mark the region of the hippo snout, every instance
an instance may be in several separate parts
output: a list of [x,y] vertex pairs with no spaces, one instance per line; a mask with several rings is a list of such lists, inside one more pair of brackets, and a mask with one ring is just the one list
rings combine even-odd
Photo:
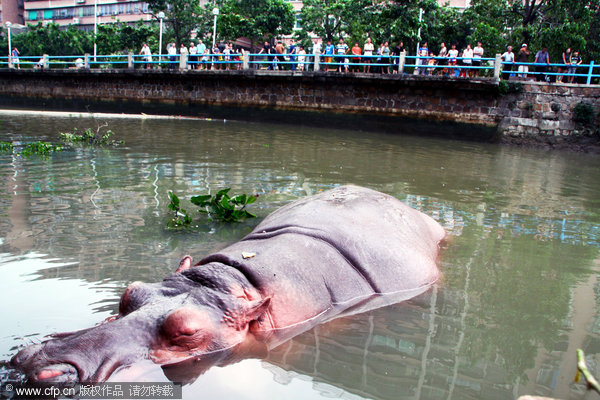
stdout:
[[27,377],[30,382],[37,383],[60,384],[74,383],[79,381],[79,373],[75,365],[67,362],[53,362],[45,352],[45,343],[28,346],[23,349],[12,358],[11,363],[14,367],[27,371]]

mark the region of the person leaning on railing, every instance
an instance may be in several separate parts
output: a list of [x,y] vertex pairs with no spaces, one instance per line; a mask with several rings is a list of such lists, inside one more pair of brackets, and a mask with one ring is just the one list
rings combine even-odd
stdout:
[[393,49],[392,51],[393,59],[393,69],[392,73],[396,74],[399,73],[399,65],[401,53],[405,51],[403,42],[399,42]]
[[[572,53],[571,48],[567,48],[565,52],[562,53],[562,59],[563,65],[559,66],[558,69],[558,73],[561,74],[568,72],[569,68],[570,63],[571,65],[571,59]],[[562,82],[562,81],[564,77],[563,75],[558,75],[556,80],[558,81],[556,82]]]
[[519,75],[519,76],[523,78],[527,78],[527,75],[529,71],[529,66],[525,64],[530,62],[529,61],[530,52],[527,47],[527,43],[523,43],[521,48],[517,56],[517,63],[519,63],[518,69]]
[[574,51],[573,54],[570,59],[571,62],[568,71],[570,75],[569,78],[569,83],[574,83],[575,80],[576,82],[577,77],[575,76],[577,68],[577,66],[581,64],[583,60],[582,59],[580,55],[579,51]]
[[[459,53],[457,49],[455,44],[452,44],[451,48],[448,52],[448,65],[451,66],[456,66],[457,64],[457,60]],[[454,68],[449,68],[449,75],[451,76],[455,76],[456,74],[456,69]]]
[[357,41],[353,47],[352,46],[351,52],[354,57],[352,59],[352,66],[351,68],[352,72],[360,72],[358,63],[359,64],[361,60],[361,49]]
[[305,71],[306,55],[307,54],[303,46],[301,46],[299,47],[298,56],[298,70],[301,71]]
[[545,81],[549,78],[545,73],[547,73],[550,62],[547,47],[543,46],[541,50],[536,53],[535,60],[535,64],[542,64],[540,65],[536,65],[535,70],[536,68],[536,81]]
[[514,66],[515,56],[512,50],[512,46],[508,45],[506,53],[505,51],[501,56],[501,58],[503,62],[503,78],[507,81],[510,77],[510,73],[513,69]]
[[373,63],[372,62],[372,58],[375,47],[373,43],[372,42],[370,37],[368,37],[365,43],[363,48],[363,52],[364,56],[365,56],[364,61],[367,65],[365,65],[364,70],[364,72],[370,72],[370,65],[367,64]]

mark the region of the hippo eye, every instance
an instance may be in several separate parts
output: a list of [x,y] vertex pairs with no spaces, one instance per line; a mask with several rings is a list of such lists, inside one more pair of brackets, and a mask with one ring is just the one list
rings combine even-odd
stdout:
[[210,317],[203,311],[189,307],[183,307],[172,312],[165,320],[162,326],[162,331],[163,335],[168,342],[176,346],[188,348],[203,348],[209,343],[212,338],[209,330],[212,325]]

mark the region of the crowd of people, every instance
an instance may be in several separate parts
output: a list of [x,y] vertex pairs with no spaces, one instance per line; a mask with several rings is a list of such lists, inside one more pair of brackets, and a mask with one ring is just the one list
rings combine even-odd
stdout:
[[[167,54],[164,56],[168,61],[168,65],[170,69],[176,69],[180,68],[180,58],[184,56],[186,67],[190,69],[241,69],[241,61],[242,53],[240,48],[234,47],[232,42],[217,44],[212,48],[204,43],[200,38],[197,42],[191,41],[188,48],[182,43],[178,49],[175,43],[168,43],[166,47]],[[152,68],[153,56],[147,43],[144,43],[140,52],[144,64],[144,68]],[[162,59],[162,54],[158,57]],[[156,62],[164,61],[160,59]]]
[[[357,41],[351,48],[341,37],[335,45],[328,39],[323,46],[321,39],[315,39],[309,54],[302,45],[297,45],[292,38],[285,44],[281,40],[274,43],[266,42],[249,62],[256,68],[265,68],[271,70],[289,69],[302,71],[308,69],[314,62],[313,55],[320,55],[321,69],[326,71],[395,74],[400,72],[400,56],[407,53],[403,42],[399,42],[392,46],[385,40],[377,47],[369,36],[361,47]],[[473,48],[469,43],[460,51],[454,43],[449,48],[442,42],[437,52],[427,47],[429,43],[425,42],[418,47],[414,60],[415,73],[421,75],[440,75],[466,77],[475,77],[483,74],[492,67],[487,62],[483,45],[480,41]],[[583,61],[579,51],[565,50],[562,55],[561,65],[556,73],[550,74],[550,58],[546,46],[538,51],[533,58],[525,42],[516,55],[513,51],[513,47],[509,45],[501,57],[503,64],[503,78],[508,79],[512,76],[519,78],[526,78],[533,72],[537,80],[550,80],[550,75],[556,75],[556,81],[572,83],[576,81],[577,66]],[[189,47],[181,44],[179,50],[174,43],[167,44],[167,55],[170,68],[179,68],[179,57],[185,55],[188,69],[240,69],[243,55],[241,49],[236,47],[230,42],[217,44],[212,48],[204,44],[202,40],[191,41]],[[148,45],[144,44],[141,51],[146,68],[151,68],[152,56]],[[535,71],[529,71],[529,64],[536,63]],[[412,65],[408,60],[405,65]]]

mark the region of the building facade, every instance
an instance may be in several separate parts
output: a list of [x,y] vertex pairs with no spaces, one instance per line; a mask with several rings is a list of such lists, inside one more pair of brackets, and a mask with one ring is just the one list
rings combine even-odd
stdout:
[[[1,0],[2,8],[0,18],[3,22],[8,21],[21,24],[54,23],[64,26],[72,24],[77,25],[86,30],[93,29],[94,24],[114,23],[118,21],[125,22],[147,21],[153,19],[148,6],[144,1],[138,0]],[[452,7],[465,8],[470,5],[470,0],[438,0],[440,4],[447,4]],[[302,0],[286,0],[293,5],[297,20],[296,28],[300,28],[300,22],[299,13],[303,4]],[[207,0],[200,0],[201,6],[210,2]],[[97,20],[94,19],[97,11]]]
[[0,0],[0,21],[3,23],[9,22],[13,24],[24,25],[24,0]]
[[136,0],[24,0],[24,22],[30,24],[36,24],[40,22],[44,24],[53,23],[63,26],[72,24],[77,25],[86,30],[92,30],[95,23],[102,24],[109,23],[113,23],[118,21],[125,22],[147,21],[153,19],[148,6],[144,1]]

